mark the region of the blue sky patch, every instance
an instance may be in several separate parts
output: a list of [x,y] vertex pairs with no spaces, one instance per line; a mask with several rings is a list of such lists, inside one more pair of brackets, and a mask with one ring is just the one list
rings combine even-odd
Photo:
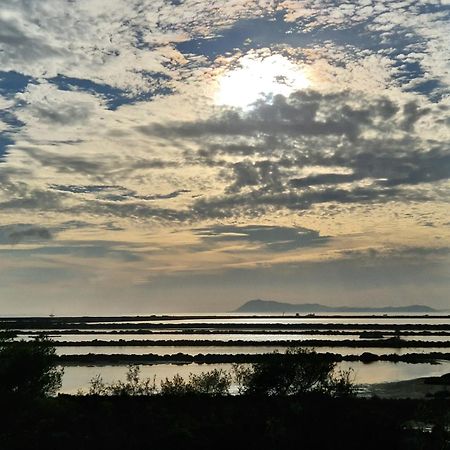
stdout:
[[[301,27],[306,25],[307,19],[302,23],[291,23],[284,20],[285,12],[281,11],[273,15],[250,19],[239,20],[228,29],[222,30],[215,38],[198,38],[176,44],[176,49],[185,54],[201,55],[211,58],[228,53],[232,53],[237,49],[245,50],[256,49],[278,45],[288,45],[294,47],[307,47],[327,41],[331,41],[338,45],[351,45],[356,47],[367,46],[373,38],[373,34],[365,31],[365,24],[358,24],[346,29],[331,29],[324,28],[303,32]],[[372,44],[376,45],[380,44],[377,36]]]
[[7,133],[0,133],[0,162],[3,162],[8,152],[8,146],[9,146],[15,143],[14,142]]
[[14,71],[7,71],[9,72],[0,71],[0,94],[7,98],[13,97],[16,93],[20,92],[24,92],[29,83],[33,81],[33,78]]
[[98,83],[90,80],[70,77],[59,75],[48,80],[51,83],[57,86],[61,90],[72,91],[76,90],[101,96],[106,101],[108,109],[115,110],[121,106],[127,104],[132,104],[141,101],[149,100],[158,95],[167,95],[172,92],[169,88],[159,85],[159,83],[168,79],[166,75],[158,73],[148,72],[141,72],[147,78],[151,78],[158,81],[158,85],[152,90],[141,92],[136,94],[126,90],[114,87],[110,85]]
[[418,83],[412,88],[406,89],[407,92],[413,92],[425,95],[432,101],[439,101],[445,94],[445,87],[439,80],[435,79],[428,79],[422,81]]

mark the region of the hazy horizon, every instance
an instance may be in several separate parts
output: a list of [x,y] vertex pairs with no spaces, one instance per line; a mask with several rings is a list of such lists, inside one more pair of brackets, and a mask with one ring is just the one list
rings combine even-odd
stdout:
[[248,300],[259,298],[283,302],[376,307],[422,304],[439,309],[449,309],[450,276],[449,185],[450,169],[450,4],[443,0],[369,1],[261,1],[83,0],[3,0],[0,13],[0,314],[106,315],[232,311]]

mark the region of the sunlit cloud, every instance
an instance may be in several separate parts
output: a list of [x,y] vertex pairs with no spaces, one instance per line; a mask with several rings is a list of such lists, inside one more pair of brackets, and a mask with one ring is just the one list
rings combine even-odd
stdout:
[[[121,297],[135,300],[136,307],[151,312],[156,303],[178,309],[233,309],[235,299],[258,295],[250,289],[263,279],[265,289],[283,287],[284,298],[295,300],[301,281],[312,275],[308,290],[312,301],[321,278],[330,280],[330,289],[321,291],[323,303],[336,288],[354,301],[375,301],[384,288],[371,291],[378,277],[387,276],[383,267],[389,267],[389,295],[407,302],[409,293],[425,297],[438,308],[448,301],[448,286],[441,275],[448,269],[448,255],[439,250],[448,247],[450,232],[447,213],[450,190],[450,87],[447,32],[450,10],[444,1],[324,2],[218,0],[214,2],[145,0],[80,0],[4,0],[0,13],[0,296],[12,306],[34,294],[37,306],[78,297],[82,285],[87,302],[120,308]],[[355,292],[351,273],[361,264],[369,267]],[[419,280],[416,262],[422,260],[430,281]],[[218,291],[227,307],[207,302]],[[187,294],[193,305],[182,304]]]
[[276,95],[288,96],[293,92],[307,88],[312,84],[306,73],[306,68],[294,63],[284,56],[277,54],[265,57],[250,54],[244,56],[229,70],[225,71],[218,81],[218,87],[215,99],[216,104],[234,107],[247,108],[259,100],[267,100]]

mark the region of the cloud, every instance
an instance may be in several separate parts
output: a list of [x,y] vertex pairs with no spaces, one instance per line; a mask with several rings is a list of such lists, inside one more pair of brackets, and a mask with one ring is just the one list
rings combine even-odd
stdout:
[[0,226],[0,244],[16,244],[24,242],[37,242],[48,241],[54,238],[51,230],[47,228],[29,224],[15,224],[13,225],[6,225]]
[[[371,110],[366,105],[359,108],[353,108],[344,102],[349,99],[350,94],[345,92],[337,94],[323,94],[313,91],[300,91],[287,98],[279,94],[270,102],[259,102],[255,108],[246,113],[241,113],[237,110],[227,111],[217,118],[191,123],[174,123],[169,126],[155,125],[141,126],[137,129],[145,134],[176,138],[196,138],[206,136],[254,136],[260,133],[267,135],[281,135],[290,137],[305,136],[345,136],[352,141],[358,137],[364,125],[369,125],[376,119],[384,114],[384,109],[375,109],[374,104]],[[326,115],[319,119],[319,114]]]
[[99,158],[95,160],[94,159],[75,155],[62,155],[58,153],[43,150],[38,147],[27,147],[29,146],[20,148],[30,157],[44,167],[50,167],[57,172],[65,174],[78,173],[88,175],[100,175],[108,165],[108,161],[103,161]]
[[191,191],[184,189],[170,192],[166,194],[140,195],[135,191],[130,190],[122,186],[116,185],[51,185],[50,188],[57,191],[73,193],[74,194],[95,194],[100,199],[115,202],[124,201],[132,199],[143,200],[147,201],[172,199]]
[[425,260],[438,262],[449,258],[450,254],[450,247],[446,246],[399,246],[395,247],[369,248],[364,250],[354,249],[345,250],[339,253],[345,258],[358,259],[363,259],[367,261],[373,261],[381,259],[388,260],[392,259],[401,260],[407,260],[411,264],[420,264]]
[[[50,191],[39,189],[28,189],[23,186],[10,186],[9,191],[14,192],[17,196],[10,199],[0,200],[0,210],[15,210],[19,211],[30,210],[53,211],[62,211],[62,206],[61,195],[56,195]],[[18,195],[20,191],[20,196]]]
[[362,99],[360,94],[345,91],[337,93],[324,93],[313,90],[304,90],[293,93],[288,97],[278,95],[268,101],[258,101],[250,111],[227,110],[217,117],[196,122],[172,123],[166,126],[162,125],[139,126],[138,130],[145,134],[174,138],[197,138],[207,136],[236,136],[279,135],[292,138],[325,137],[330,136],[345,137],[349,142],[353,142],[369,129],[393,131],[403,124],[410,131],[417,121],[430,111],[421,108],[413,101],[404,106],[404,113],[396,115],[400,107],[390,100],[382,97],[375,99],[368,97]]
[[[367,293],[373,301],[384,297],[383,278],[395,299],[398,292],[444,299],[441,287],[434,293],[434,281],[441,286],[449,230],[445,228],[450,169],[450,74],[448,60],[448,7],[439,1],[367,2],[242,0],[226,1],[109,0],[106,8],[104,0],[3,0],[0,15],[0,211],[2,215],[0,274],[10,274],[11,289],[0,294],[15,299],[29,272],[32,282],[46,278],[35,298],[78,296],[80,287],[89,301],[103,295],[109,309],[113,293],[117,305],[136,294],[148,304],[148,289],[134,290],[134,284],[150,278],[157,287],[159,274],[190,273],[184,277],[166,277],[161,304],[167,306],[168,293],[179,288],[178,305],[208,300],[223,291],[222,302],[230,301],[228,291],[245,284],[246,290],[231,291],[239,297],[261,286],[268,291],[287,288],[295,296],[306,285],[311,297],[331,298],[343,279],[341,297],[353,292],[355,303]],[[242,110],[217,105],[216,95],[223,79],[247,60],[281,56],[309,80],[310,89],[274,97],[269,85],[258,101]],[[38,271],[41,266],[63,267],[67,274],[77,273],[70,290],[63,282],[60,291],[50,291],[57,282],[58,270]],[[205,282],[212,288],[200,301],[197,297]],[[219,274],[208,280],[207,273],[213,269]],[[420,260],[428,264],[421,274]],[[233,273],[223,268],[238,267]]]
[[263,244],[264,249],[273,252],[283,252],[293,250],[304,247],[317,246],[323,245],[329,241],[329,237],[320,236],[319,232],[305,228],[283,227],[277,226],[257,225],[235,226],[218,225],[213,227],[194,229],[194,233],[201,238],[206,245],[212,246],[219,242],[224,242],[228,241],[235,242],[245,242]]
[[[190,156],[192,162],[218,168],[220,179],[228,183],[222,194],[196,199],[191,210],[201,218],[231,217],[246,211],[247,215],[255,217],[263,213],[266,208],[308,209],[315,204],[333,202],[338,204],[398,201],[421,201],[433,199],[433,183],[447,180],[450,176],[450,148],[447,143],[423,138],[415,129],[424,118],[434,117],[438,111],[411,101],[404,103],[381,96],[366,96],[352,92],[326,93],[310,90],[297,92],[288,97],[279,95],[265,102],[257,102],[250,111],[228,110],[206,120],[139,127],[142,133],[172,139],[194,141],[200,147],[196,155]],[[409,188],[418,185],[422,187],[413,191]]]
[[47,41],[43,30],[35,26],[27,28],[26,23],[17,16],[12,15],[8,10],[4,10],[0,18],[0,44],[1,48],[0,57],[0,61],[3,67],[11,65],[17,62],[29,61],[31,63],[57,57],[61,57],[68,52],[62,47],[58,48]]

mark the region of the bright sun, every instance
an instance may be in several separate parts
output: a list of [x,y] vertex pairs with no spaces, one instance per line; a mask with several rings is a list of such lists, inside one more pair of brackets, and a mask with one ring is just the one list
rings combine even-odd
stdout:
[[297,90],[305,89],[310,86],[310,82],[301,66],[295,64],[285,57],[281,55],[273,55],[265,58],[257,57],[253,56],[244,56],[240,61],[240,67],[227,72],[219,79],[219,87],[215,99],[216,104],[243,108],[247,108],[258,99],[279,94],[286,96]]

